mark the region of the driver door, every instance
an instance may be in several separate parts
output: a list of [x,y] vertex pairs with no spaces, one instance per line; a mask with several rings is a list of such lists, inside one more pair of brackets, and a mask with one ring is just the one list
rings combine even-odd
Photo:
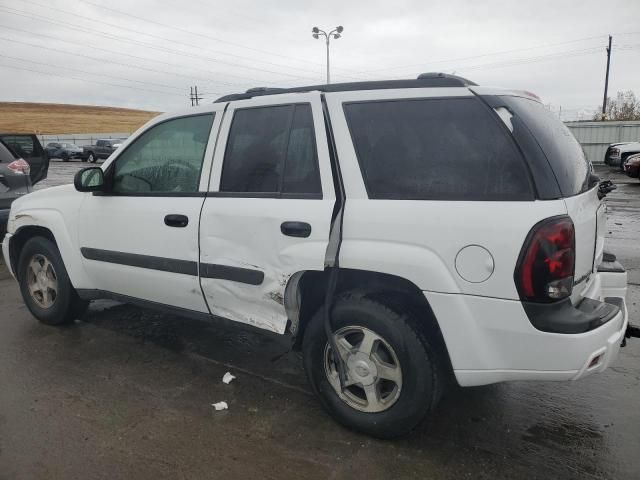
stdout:
[[80,208],[79,242],[85,268],[95,289],[200,312],[208,312],[198,281],[198,228],[200,211],[205,197],[216,135],[221,115],[219,106],[214,106],[208,112],[162,120],[151,125],[121,150],[115,158],[105,164],[106,193],[86,194]]

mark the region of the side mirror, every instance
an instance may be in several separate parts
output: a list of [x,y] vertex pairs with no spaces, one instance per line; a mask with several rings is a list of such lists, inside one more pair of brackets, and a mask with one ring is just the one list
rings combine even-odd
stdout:
[[103,191],[104,187],[104,171],[99,167],[88,167],[77,172],[74,178],[74,185],[76,189],[81,192]]

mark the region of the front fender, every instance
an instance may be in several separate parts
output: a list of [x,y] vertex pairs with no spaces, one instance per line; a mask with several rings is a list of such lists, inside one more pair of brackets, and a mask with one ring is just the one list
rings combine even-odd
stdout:
[[22,202],[17,212],[11,212],[11,218],[12,242],[23,234],[27,233],[26,229],[30,227],[39,227],[50,231],[54,238],[72,284],[76,288],[91,288],[90,282],[83,266],[78,241],[77,229],[78,213],[80,205],[77,196],[73,195],[75,202],[70,199],[52,199],[52,203],[62,203],[67,205],[60,205],[61,208],[47,207],[47,208],[25,205],[29,200],[29,195],[25,198],[26,202]]

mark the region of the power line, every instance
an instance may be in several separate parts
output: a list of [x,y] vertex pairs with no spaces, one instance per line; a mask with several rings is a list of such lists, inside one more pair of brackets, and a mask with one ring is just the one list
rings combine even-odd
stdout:
[[152,69],[145,67],[118,62],[113,60],[96,57],[84,54],[76,53],[54,48],[31,43],[0,36],[0,40],[12,42],[52,51],[68,55],[76,56],[93,60],[103,63],[108,63],[146,71],[154,73],[167,74],[191,78],[188,76],[160,70]]
[[1,67],[36,73],[64,78],[68,78],[80,81],[122,88],[127,88],[142,91],[160,93],[164,95],[168,95],[184,97],[182,94],[166,92],[152,89],[127,85],[116,84],[81,78],[63,74],[44,71],[4,64],[0,64]]
[[[215,75],[219,73],[191,66],[184,66],[149,58],[123,53],[116,51],[82,43],[82,46],[94,50],[109,53],[114,55],[127,57],[151,62],[158,63],[176,68],[188,68],[198,70]],[[31,32],[21,29],[0,24],[0,28],[16,31],[29,34],[31,36],[36,36],[51,39],[68,44],[77,45],[77,42],[62,39],[54,36],[38,33]],[[241,84],[225,82],[218,80],[212,80],[209,78],[200,78],[188,75],[171,73],[172,74],[192,79],[197,79],[216,84],[238,87],[242,86]],[[243,84],[246,86],[255,86],[252,84]]]
[[[134,33],[137,35],[142,35],[168,42],[199,50],[206,51],[219,55],[224,55],[253,63],[262,63],[280,68],[284,68],[288,70],[297,70],[304,73],[309,73],[309,69],[301,68],[252,57],[248,57],[222,51],[210,49],[199,45],[178,40],[174,38],[169,38],[120,25],[102,20],[98,20],[88,16],[78,14],[74,12],[49,5],[37,3],[30,0],[21,0],[24,2],[37,6],[41,8],[45,8],[90,21],[103,25],[107,25],[111,27]],[[270,73],[289,76],[295,78],[311,79],[307,77],[280,72],[276,72],[255,67],[251,67],[241,64],[236,64],[220,59],[211,59],[221,63],[226,63],[233,66],[255,70],[261,70]],[[154,24],[157,23],[150,20],[123,12],[118,12],[122,15],[129,16],[139,21],[143,21]],[[168,25],[162,24],[158,24],[162,26],[196,35],[196,33]],[[113,10],[106,7],[100,7],[109,10]],[[210,38],[215,40],[215,36]]]
[[[258,53],[271,55],[277,57],[315,65],[322,66],[320,63],[308,60],[276,53],[232,42],[210,35],[182,28],[153,20],[116,9],[88,0],[78,0],[82,3],[88,4],[116,14],[132,18],[141,21],[191,35],[197,36],[229,45],[257,52]],[[23,0],[32,3],[36,4],[30,0]],[[272,63],[272,65],[279,65]]]
[[[92,35],[97,35],[126,43],[134,44],[153,49],[170,53],[177,55],[203,59],[210,62],[214,62],[245,69],[286,76],[293,78],[308,80],[315,80],[316,77],[307,77],[264,69],[257,67],[240,64],[183,51],[160,46],[137,40],[133,40],[128,38],[94,29],[89,29],[77,24],[50,19],[45,17],[16,9],[10,7],[0,6],[0,10],[3,10],[10,14],[24,17],[63,27],[77,32],[79,30]],[[173,40],[164,38],[163,40],[172,43],[180,43]],[[199,50],[207,50],[195,45],[191,45]],[[102,23],[96,20],[92,20],[88,16],[87,19],[97,22]],[[245,79],[248,77],[239,77]]]
[[508,53],[514,53],[524,51],[528,51],[542,48],[546,48],[589,40],[597,39],[606,37],[606,35],[595,36],[587,37],[549,44],[506,50],[470,56],[451,59],[444,59],[433,61],[429,61],[424,63],[401,66],[387,67],[373,70],[369,70],[362,73],[373,73],[383,71],[407,68],[423,67],[423,66],[428,65],[446,63],[476,59],[491,56],[500,55]]
[[[102,73],[96,73],[88,72],[84,70],[78,69],[71,67],[65,66],[63,70],[73,70],[77,72],[86,74],[117,79],[117,80],[121,80],[155,86],[182,91],[182,88],[170,85],[156,83],[125,78],[108,74]],[[0,53],[0,57],[2,57],[20,61],[34,64],[52,67],[56,68],[60,68],[59,66],[54,64],[29,60],[23,58],[6,55]]]

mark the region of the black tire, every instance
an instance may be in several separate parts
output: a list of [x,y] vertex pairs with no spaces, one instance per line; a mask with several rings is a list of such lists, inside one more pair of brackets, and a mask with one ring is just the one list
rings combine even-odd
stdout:
[[69,155],[67,153],[63,153],[62,156],[62,161],[64,162],[68,162],[69,160]]
[[[48,325],[59,325],[70,323],[82,317],[88,306],[89,302],[81,300],[72,286],[62,259],[56,246],[53,242],[46,238],[37,236],[30,239],[26,242],[20,254],[17,270],[21,293],[24,301],[30,311],[39,321]],[[28,272],[29,264],[36,255],[44,257],[52,264],[57,282],[57,293],[53,304],[48,308],[44,308],[38,304],[29,291],[28,280]]]
[[87,161],[91,163],[96,163],[97,159],[96,155],[92,152],[89,152],[88,154]]
[[394,350],[402,371],[402,386],[397,400],[384,411],[369,413],[358,410],[342,400],[330,383],[325,372],[325,351],[327,340],[324,329],[322,308],[314,315],[305,331],[302,348],[305,371],[312,388],[324,407],[334,419],[345,426],[378,438],[391,438],[406,434],[417,426],[436,405],[440,398],[445,381],[442,359],[415,319],[410,313],[362,294],[352,293],[337,297],[332,313],[332,325],[334,332],[348,326],[361,326],[373,331],[387,342]]

